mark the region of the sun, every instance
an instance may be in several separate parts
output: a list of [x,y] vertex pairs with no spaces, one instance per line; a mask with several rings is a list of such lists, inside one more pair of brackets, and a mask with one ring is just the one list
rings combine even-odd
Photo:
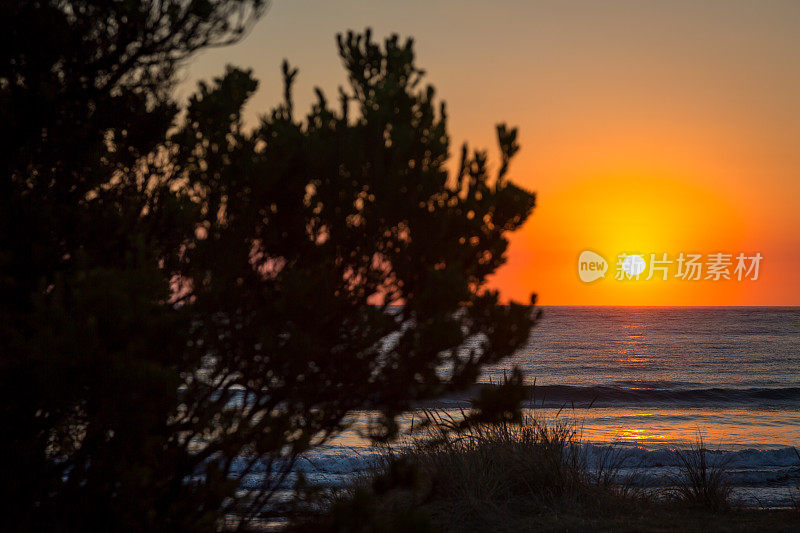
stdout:
[[[548,299],[553,304],[619,305],[694,305],[732,301],[740,287],[713,285],[700,281],[689,284],[670,278],[665,281],[659,276],[648,278],[646,267],[654,256],[660,259],[664,253],[673,258],[682,253],[710,254],[720,252],[736,253],[741,249],[746,227],[741,215],[742,210],[718,191],[687,179],[631,171],[605,174],[583,180],[572,181],[570,186],[549,194],[539,195],[539,205],[530,222],[519,235],[513,236],[508,271],[503,273],[506,284],[533,288],[546,296],[548,291],[559,296],[558,300]],[[586,284],[580,280],[575,265],[583,250],[592,250],[605,258],[609,265],[608,275],[594,283]],[[618,266],[623,273],[640,278],[633,282],[615,281]]]
[[644,272],[646,267],[646,262],[640,255],[634,254],[626,256],[622,262],[621,269],[627,274],[631,276],[638,276]]

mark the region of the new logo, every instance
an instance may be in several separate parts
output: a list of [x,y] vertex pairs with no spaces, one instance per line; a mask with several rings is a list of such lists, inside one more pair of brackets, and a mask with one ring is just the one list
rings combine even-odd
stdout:
[[578,261],[578,271],[581,281],[588,283],[604,277],[608,269],[608,263],[602,256],[592,251],[586,250],[580,254]]

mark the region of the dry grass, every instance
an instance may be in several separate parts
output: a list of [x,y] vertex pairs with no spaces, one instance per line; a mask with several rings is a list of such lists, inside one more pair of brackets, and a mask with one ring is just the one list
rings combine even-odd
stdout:
[[672,499],[661,494],[645,493],[619,477],[622,455],[611,450],[588,466],[584,447],[580,446],[578,427],[564,420],[545,421],[529,418],[518,424],[476,425],[466,426],[439,413],[428,413],[416,438],[399,449],[387,450],[382,464],[344,490],[329,493],[320,513],[297,521],[289,530],[330,532],[471,531],[686,531],[739,531],[762,530],[788,531],[800,529],[800,516],[790,511],[764,511],[729,508],[729,490],[724,478],[724,465],[709,462],[701,437],[692,449],[679,455],[683,467]]
[[315,519],[313,529],[348,531],[356,524],[348,521],[357,516],[358,530],[373,530],[363,525],[378,520],[382,531],[404,530],[412,520],[417,530],[465,530],[497,529],[499,520],[508,525],[538,515],[558,516],[564,509],[602,515],[641,503],[643,496],[635,495],[628,484],[616,482],[619,458],[613,454],[606,454],[595,468],[589,468],[574,424],[562,420],[549,423],[530,417],[518,424],[475,424],[466,426],[439,413],[427,412],[415,439],[398,450],[387,450],[383,463],[367,476],[345,490],[334,494],[325,506],[330,510],[322,516],[322,523]]
[[680,461],[682,475],[675,479],[676,487],[676,497],[678,501],[689,506],[715,511],[723,510],[730,507],[730,501],[731,489],[726,480],[725,463],[720,461],[710,462],[708,458],[708,451],[705,447],[702,434],[698,433],[695,444],[687,451],[675,451]]
[[474,425],[462,429],[429,415],[430,434],[417,441],[410,453],[422,471],[430,474],[432,482],[430,497],[441,503],[441,512],[450,511],[456,514],[447,518],[456,522],[479,519],[489,507],[499,510],[518,507],[522,501],[530,510],[541,511],[560,507],[566,502],[574,506],[596,506],[598,502],[615,495],[615,486],[608,481],[614,476],[612,471],[592,472],[587,466],[574,424],[563,421],[556,421],[550,424],[529,417],[521,424]]

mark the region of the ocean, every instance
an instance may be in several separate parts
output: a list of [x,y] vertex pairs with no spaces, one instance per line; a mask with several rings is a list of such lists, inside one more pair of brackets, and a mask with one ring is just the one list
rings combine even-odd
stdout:
[[[724,463],[736,503],[762,507],[787,507],[800,495],[800,458],[793,447],[800,449],[800,308],[768,308],[543,307],[543,316],[525,347],[503,363],[484,370],[481,382],[498,382],[514,365],[522,368],[531,387],[531,398],[525,409],[546,420],[566,419],[576,424],[590,462],[612,450],[621,458],[623,475],[631,474],[644,487],[670,486],[679,470],[675,450],[687,450],[701,434],[711,462]],[[301,461],[299,467],[311,478],[327,483],[341,483],[374,459],[378,453],[358,435],[358,423],[353,429]],[[467,398],[461,397],[438,400],[432,407],[456,414]],[[403,418],[407,427],[417,415],[412,413]]]

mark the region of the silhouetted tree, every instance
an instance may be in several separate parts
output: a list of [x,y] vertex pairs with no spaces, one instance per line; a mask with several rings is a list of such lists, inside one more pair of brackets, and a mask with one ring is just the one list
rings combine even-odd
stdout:
[[[395,417],[414,402],[473,384],[482,366],[508,356],[526,340],[534,318],[529,305],[502,306],[485,281],[503,262],[507,232],[518,228],[533,207],[533,196],[505,180],[508,164],[517,149],[515,130],[498,127],[501,155],[498,173],[490,178],[485,153],[464,151],[452,175],[444,168],[449,156],[444,111],[434,109],[432,88],[421,86],[410,43],[391,38],[380,47],[365,36],[349,35],[338,43],[351,82],[334,111],[322,96],[303,121],[294,117],[290,86],[297,72],[285,65],[286,100],[251,132],[243,129],[240,110],[257,85],[248,72],[232,69],[192,98],[180,127],[169,137],[178,108],[171,95],[177,68],[194,50],[236,40],[263,8],[262,1],[164,1],[144,2],[21,2],[0,7],[0,37],[5,54],[0,65],[0,137],[3,146],[0,215],[0,403],[5,428],[0,443],[2,500],[10,530],[128,529],[133,530],[214,530],[225,512],[257,517],[297,455],[341,430],[353,409],[374,409],[373,438],[390,439],[396,431]],[[494,398],[478,408],[483,418],[516,408]],[[243,492],[242,479],[255,473]]]
[[180,507],[192,494],[177,494],[170,485],[174,478],[174,452],[169,452],[169,417],[176,409],[182,372],[198,364],[187,359],[188,313],[172,309],[169,279],[177,270],[179,248],[194,228],[196,211],[185,193],[176,189],[160,152],[178,109],[171,96],[176,70],[183,60],[200,48],[228,43],[242,35],[263,8],[262,0],[40,1],[0,2],[0,326],[0,501],[3,508],[0,529],[7,531],[179,529],[182,520],[188,529],[217,517],[215,508]]
[[[417,401],[473,385],[482,366],[510,355],[525,342],[534,319],[530,305],[499,305],[497,292],[486,289],[486,280],[504,261],[506,234],[525,222],[535,198],[505,179],[509,163],[518,148],[515,131],[499,125],[500,163],[495,176],[489,176],[486,153],[463,150],[452,175],[447,174],[448,146],[444,105],[435,106],[433,87],[422,85],[422,72],[415,66],[412,42],[391,37],[380,46],[367,34],[339,36],[339,49],[350,83],[340,91],[338,108],[331,108],[321,90],[307,117],[296,119],[291,90],[297,71],[284,64],[285,102],[267,115],[253,131],[244,131],[240,110],[258,85],[249,72],[231,68],[211,85],[203,84],[190,102],[184,128],[174,136],[175,169],[192,188],[203,215],[194,241],[187,245],[181,289],[197,315],[194,348],[208,357],[206,366],[190,378],[180,419],[190,427],[194,416],[212,417],[194,428],[214,426],[217,433],[201,452],[222,475],[266,473],[243,501],[228,502],[246,515],[258,513],[296,455],[343,429],[346,415],[356,409],[375,410],[370,436],[380,440],[395,436],[395,417]],[[513,393],[506,402],[491,394],[475,410],[485,420],[499,415],[507,419],[518,415],[519,398]]]

